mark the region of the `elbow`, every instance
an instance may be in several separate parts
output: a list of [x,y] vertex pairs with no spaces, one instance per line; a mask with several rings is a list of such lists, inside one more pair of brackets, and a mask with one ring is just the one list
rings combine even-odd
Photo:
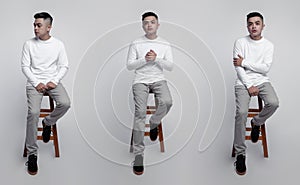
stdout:
[[264,74],[268,73],[270,70],[271,66],[267,65],[269,66],[265,66],[262,70],[261,72]]
[[166,70],[171,71],[172,71],[174,67],[173,63],[172,65],[166,67]]
[[134,69],[135,68],[131,65],[127,65],[126,67],[128,71],[129,70],[130,71]]
[[163,68],[169,71],[172,71],[174,67],[174,63],[173,62],[169,62],[169,63],[162,64]]

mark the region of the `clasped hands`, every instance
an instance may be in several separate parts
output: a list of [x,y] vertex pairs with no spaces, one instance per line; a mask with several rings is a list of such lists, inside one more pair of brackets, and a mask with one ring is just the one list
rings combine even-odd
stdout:
[[155,61],[157,55],[151,48],[150,51],[146,53],[145,59],[147,62],[151,61]]
[[50,90],[56,88],[56,84],[55,84],[52,82],[48,82],[46,85],[42,83],[40,83],[34,88],[40,93],[42,93],[46,91],[46,90]]

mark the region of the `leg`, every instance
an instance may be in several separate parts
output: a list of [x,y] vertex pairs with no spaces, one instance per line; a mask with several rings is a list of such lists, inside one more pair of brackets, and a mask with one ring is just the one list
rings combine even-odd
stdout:
[[247,119],[249,106],[250,98],[248,91],[245,86],[236,86],[235,88],[236,104],[236,108],[235,125],[234,144],[235,151],[236,155],[241,155],[239,154],[245,155],[246,150],[245,137],[245,132]]
[[152,83],[150,87],[155,95],[156,106],[157,104],[156,112],[151,116],[150,121],[150,129],[153,129],[157,127],[161,122],[161,121],[163,118],[169,111],[172,105],[172,98],[166,81],[160,81],[158,82]]
[[56,103],[56,106],[53,112],[44,119],[44,123],[48,126],[56,124],[57,120],[61,118],[68,110],[70,107],[70,100],[66,91],[62,84],[58,84],[56,88],[48,91],[49,95],[53,98]]
[[26,132],[26,140],[25,142],[27,150],[28,155],[33,155],[31,154],[37,155],[37,151],[38,147],[37,142],[37,125],[39,120],[40,108],[43,95],[43,94],[38,92],[35,88],[31,86],[27,86],[26,88],[28,107],[27,125]]
[[272,83],[266,82],[268,83],[264,83],[258,86],[259,90],[259,95],[264,102],[264,106],[262,110],[258,115],[253,118],[253,124],[259,126],[263,125],[269,117],[271,117],[275,111],[276,111],[279,106],[279,101],[276,94],[274,89],[271,84]]
[[143,155],[144,149],[145,148],[144,143],[144,133],[145,129],[146,111],[147,103],[149,92],[149,88],[146,84],[138,83],[133,85],[133,91],[135,107],[134,121],[133,132],[133,153],[136,155]]

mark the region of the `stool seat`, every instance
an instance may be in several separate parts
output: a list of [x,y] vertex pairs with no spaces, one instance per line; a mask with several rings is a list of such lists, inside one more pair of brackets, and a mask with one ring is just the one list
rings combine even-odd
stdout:
[[[265,124],[264,124],[260,126],[260,135],[258,139],[259,140],[262,142],[263,152],[265,158],[268,158],[268,152],[267,141],[266,132],[266,128]],[[258,96],[257,95],[258,103],[258,108],[249,108],[248,111],[248,118],[252,118],[260,113],[263,107],[263,103],[261,98]],[[251,132],[252,128],[250,124],[250,128],[249,126],[246,126],[246,131],[245,140],[251,140]],[[235,149],[233,145],[232,152],[232,157],[235,157]]]
[[[58,138],[57,129],[56,124],[55,124],[51,126],[52,135],[50,136],[50,140],[53,141],[54,148],[55,152],[55,157],[60,157],[59,149]],[[54,101],[51,97],[46,91],[43,95],[43,97],[48,97],[49,101],[49,108],[42,108],[40,109],[40,113],[39,117],[42,118],[43,118],[49,115],[54,109]],[[38,131],[37,140],[43,140],[41,133],[42,133],[44,124],[42,127],[38,127],[37,130]],[[27,157],[27,152],[26,143],[25,145],[23,155],[23,157]]]

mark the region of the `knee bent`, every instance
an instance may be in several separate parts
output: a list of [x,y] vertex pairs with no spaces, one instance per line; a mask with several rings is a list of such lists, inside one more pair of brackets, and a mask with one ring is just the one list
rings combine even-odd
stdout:
[[63,101],[59,102],[57,106],[63,107],[67,109],[69,109],[71,105],[70,101],[69,100],[67,101]]
[[268,102],[269,103],[265,105],[273,108],[276,109],[279,107],[279,101],[277,100],[272,101]]

